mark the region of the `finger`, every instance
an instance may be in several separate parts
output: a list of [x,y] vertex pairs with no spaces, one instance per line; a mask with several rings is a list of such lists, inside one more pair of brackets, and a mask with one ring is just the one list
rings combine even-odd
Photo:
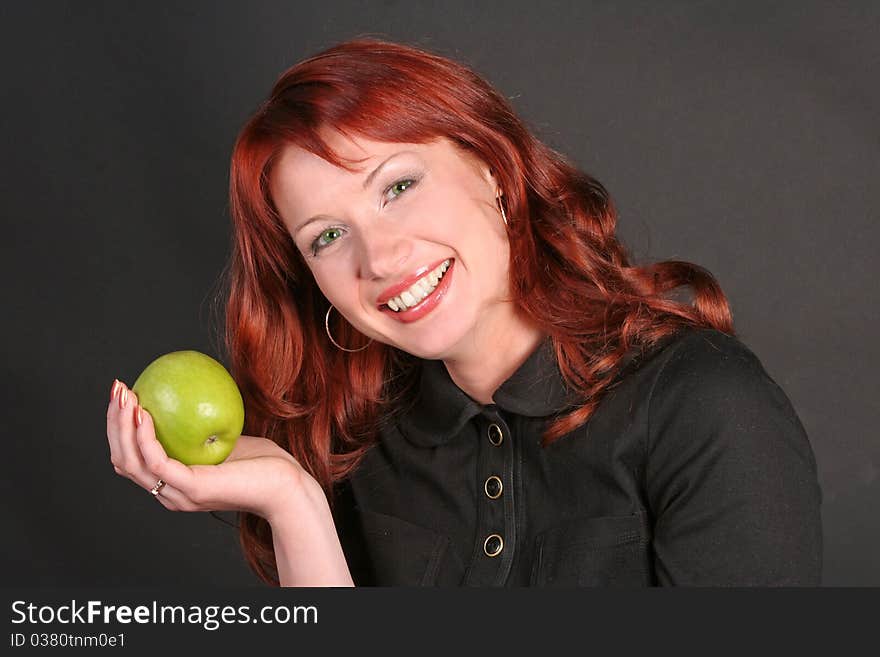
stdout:
[[139,449],[135,441],[135,424],[134,413],[137,403],[137,399],[133,392],[129,390],[123,382],[118,393],[118,404],[119,408],[116,421],[116,429],[121,459],[120,467],[126,474],[130,478],[138,484],[150,488],[153,484],[146,485],[151,477],[147,477],[147,471]]
[[167,483],[158,490],[158,493],[153,497],[167,509],[171,511],[185,511],[190,510],[191,502],[177,489],[173,486]]
[[[168,509],[174,511],[181,510],[189,501],[178,491],[174,487],[164,484],[154,497]],[[118,467],[114,466],[114,470],[117,474],[125,477],[131,479],[125,471]],[[132,480],[141,490],[146,487]],[[146,489],[152,494],[152,489],[156,484]]]
[[117,426],[117,419],[119,406],[117,397],[121,383],[115,379],[111,389],[110,398],[107,411],[107,435],[110,452],[110,460],[117,474],[125,474],[121,471],[122,459],[122,455]]
[[119,441],[125,464],[123,468],[127,477],[141,487],[149,490],[156,484],[157,476],[148,469],[136,437],[138,417],[137,413],[139,408],[144,412],[139,405],[136,394],[129,389],[123,387],[119,394],[120,398]]
[[136,443],[144,462],[144,470],[153,481],[160,478],[186,496],[186,492],[193,487],[193,472],[189,467],[178,461],[167,456],[161,444],[156,437],[154,425],[151,414],[140,406],[140,426],[137,426],[135,431]]

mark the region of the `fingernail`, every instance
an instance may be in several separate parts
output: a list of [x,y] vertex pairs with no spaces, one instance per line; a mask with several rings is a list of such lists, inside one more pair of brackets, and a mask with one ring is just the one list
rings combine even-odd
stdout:
[[127,389],[123,384],[119,400],[120,400],[120,409],[123,409],[126,403],[127,399]]
[[115,400],[119,385],[119,383],[118,379],[114,379],[114,383],[112,387],[111,394],[111,401]]
[[136,408],[136,423],[139,428],[143,422],[142,412],[142,408],[139,403]]

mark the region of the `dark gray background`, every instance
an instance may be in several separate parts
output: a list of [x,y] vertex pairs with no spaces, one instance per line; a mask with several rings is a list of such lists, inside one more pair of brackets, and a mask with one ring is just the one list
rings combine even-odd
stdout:
[[717,276],[732,304],[736,328],[791,399],[810,436],[824,489],[825,585],[880,585],[880,447],[877,440],[878,235],[880,14],[879,3],[566,2],[464,3],[388,2],[41,2],[0,4],[0,82],[3,87],[0,196],[3,220],[2,377],[3,440],[4,584],[22,586],[256,585],[239,552],[236,531],[208,514],[169,513],[145,491],[112,473],[103,418],[114,376],[131,385],[145,365],[161,353],[188,347],[216,354],[213,304],[229,245],[227,162],[236,133],[283,69],[330,44],[364,33],[424,45],[471,65],[506,94],[537,135],[605,183],[620,210],[619,233],[638,261],[678,258],[702,264]]

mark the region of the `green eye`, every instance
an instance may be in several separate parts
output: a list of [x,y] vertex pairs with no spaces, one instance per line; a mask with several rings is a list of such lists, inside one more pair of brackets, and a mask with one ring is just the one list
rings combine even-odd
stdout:
[[326,230],[322,232],[318,239],[323,245],[328,244],[336,239],[341,235],[341,231],[336,228],[332,228]]
[[411,179],[405,179],[397,182],[391,185],[386,191],[386,195],[390,193],[392,198],[392,199],[399,196],[416,182],[415,180]]
[[328,228],[319,234],[319,235],[314,241],[311,248],[312,254],[316,256],[320,250],[328,246],[342,235],[343,231],[338,228]]

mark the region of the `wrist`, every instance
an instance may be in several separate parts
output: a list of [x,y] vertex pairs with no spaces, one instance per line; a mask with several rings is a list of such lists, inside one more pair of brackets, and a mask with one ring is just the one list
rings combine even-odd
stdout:
[[313,514],[316,508],[320,508],[320,503],[324,497],[322,489],[315,479],[308,474],[301,466],[292,463],[286,466],[275,495],[263,516],[272,525],[273,530],[302,518]]
[[326,496],[316,480],[303,471],[287,489],[288,493],[281,496],[268,520],[272,531],[274,552],[281,586],[354,586]]

